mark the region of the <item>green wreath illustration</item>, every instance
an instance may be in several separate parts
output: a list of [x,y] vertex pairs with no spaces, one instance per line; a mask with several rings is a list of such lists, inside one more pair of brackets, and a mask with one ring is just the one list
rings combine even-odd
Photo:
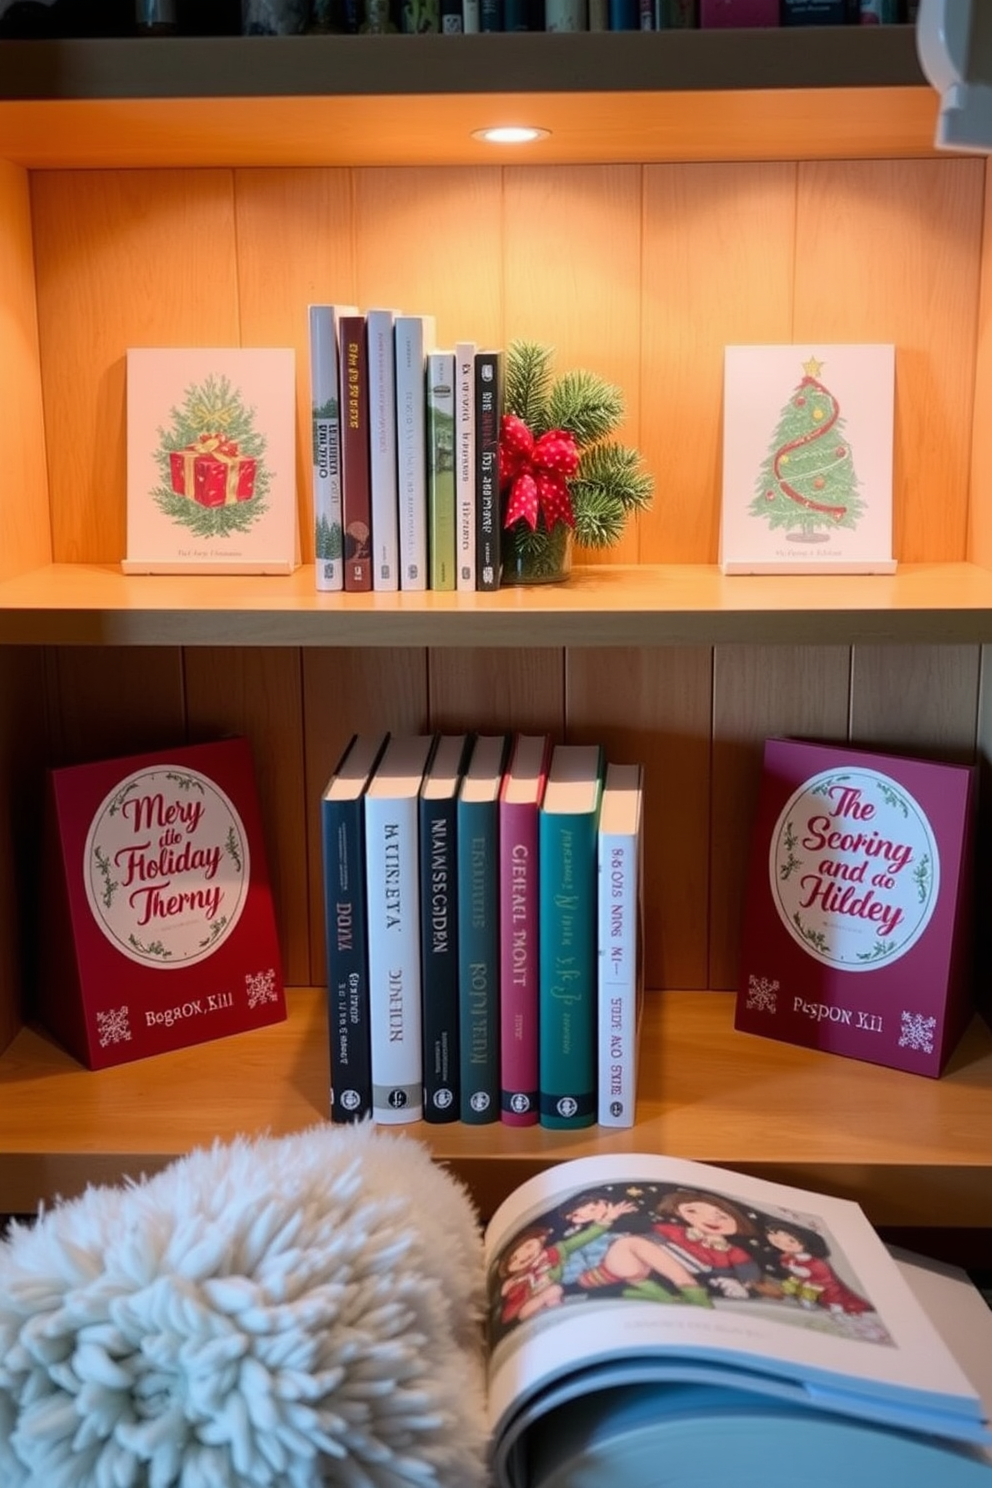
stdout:
[[224,376],[209,375],[204,381],[186,387],[182,407],[170,409],[171,426],[157,429],[159,443],[154,456],[162,481],[150,494],[164,515],[199,539],[222,538],[245,532],[267,511],[271,474],[263,459],[267,442],[254,423],[255,408],[247,407],[239,390]]

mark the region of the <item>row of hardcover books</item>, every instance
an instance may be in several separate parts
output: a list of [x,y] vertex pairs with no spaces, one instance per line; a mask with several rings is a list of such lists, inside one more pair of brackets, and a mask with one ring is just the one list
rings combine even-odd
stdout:
[[313,452],[313,495],[317,589],[353,591],[495,590],[500,584],[499,444],[502,403],[502,353],[462,340],[449,349],[437,348],[434,316],[334,305],[310,305],[309,327]]
[[321,797],[333,1120],[343,1122],[371,1117],[386,1125],[417,1120],[578,1128],[596,1123],[628,1127],[634,1120],[638,1021],[641,1002],[642,769],[637,765],[607,763],[597,745],[557,745],[543,734],[355,735]]

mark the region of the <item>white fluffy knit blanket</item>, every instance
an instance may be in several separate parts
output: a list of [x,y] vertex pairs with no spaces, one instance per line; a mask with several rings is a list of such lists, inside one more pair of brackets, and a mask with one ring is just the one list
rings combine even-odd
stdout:
[[94,1189],[13,1230],[0,1249],[0,1485],[5,1488],[311,1488],[327,1483],[354,1488],[473,1488],[484,1481],[485,1426],[480,1328],[483,1275],[478,1219],[465,1190],[415,1141],[373,1128],[325,1125],[285,1139],[242,1140],[193,1152],[145,1182]]

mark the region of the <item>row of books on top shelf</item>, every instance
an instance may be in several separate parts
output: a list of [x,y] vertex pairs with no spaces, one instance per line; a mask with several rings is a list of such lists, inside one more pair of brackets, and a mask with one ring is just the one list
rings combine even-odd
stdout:
[[354,736],[322,795],[332,1119],[343,1122],[372,1117],[381,1123],[461,1121],[558,1128],[634,1123],[637,1037],[643,983],[641,946],[642,772],[640,765],[607,763],[599,745],[555,745],[546,734],[454,734]]
[[[438,0],[437,14],[432,16],[430,6],[400,0],[400,19],[377,26],[370,23],[356,29],[372,30],[493,32],[530,30],[573,31],[700,29],[794,26],[905,24],[916,20],[917,0]],[[376,6],[379,0],[367,0],[367,6]]]
[[313,498],[317,589],[350,591],[495,590],[500,583],[499,438],[502,403],[502,352],[461,340],[449,349],[437,349],[434,316],[334,305],[309,306],[309,345],[313,422]]

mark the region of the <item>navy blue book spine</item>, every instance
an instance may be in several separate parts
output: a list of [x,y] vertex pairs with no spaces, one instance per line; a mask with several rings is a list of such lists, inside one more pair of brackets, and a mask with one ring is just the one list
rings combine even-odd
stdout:
[[420,800],[419,842],[421,901],[421,955],[424,1121],[439,1124],[460,1119],[460,1091],[457,854],[457,799],[453,797]]
[[363,1120],[372,1112],[372,1086],[365,877],[363,799],[344,801],[322,800],[322,844],[324,883],[329,1042],[331,1083],[331,1120],[339,1124]]

